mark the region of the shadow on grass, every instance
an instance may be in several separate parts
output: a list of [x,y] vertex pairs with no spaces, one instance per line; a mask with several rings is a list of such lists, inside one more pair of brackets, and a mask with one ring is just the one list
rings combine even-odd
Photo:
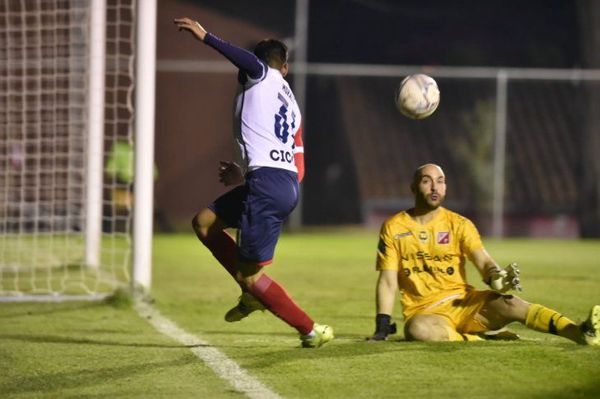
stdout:
[[24,304],[20,303],[8,304],[4,304],[0,305],[6,309],[10,310],[14,307],[14,311],[10,311],[0,315],[0,319],[4,319],[17,318],[25,316],[38,316],[73,312],[98,308],[106,307],[105,302],[75,302],[71,303],[62,304],[52,303],[36,303],[35,306],[30,303]]
[[[435,343],[413,342],[406,341],[402,338],[385,341],[367,341],[365,337],[359,338],[346,335],[339,335],[332,343],[317,349],[306,349],[298,347],[262,353],[259,359],[247,365],[251,368],[271,368],[275,364],[282,364],[303,359],[315,359],[319,360],[353,358],[383,354],[396,353],[403,358],[410,358],[414,355],[418,356],[424,353],[441,356],[445,358],[454,358],[477,351],[482,356],[496,356],[500,362],[502,357],[498,352],[506,354],[507,358],[514,356],[514,352],[526,354],[531,357],[531,349],[540,346],[540,342],[526,341],[498,341],[476,342],[441,342]],[[560,352],[566,351],[570,352],[580,350],[591,349],[567,342],[560,345],[548,345]],[[544,352],[539,354],[542,361],[548,354]]]
[[[337,344],[329,344],[321,348],[315,349],[309,349],[298,347],[264,353],[262,353],[259,359],[249,364],[249,368],[272,368],[274,364],[310,359],[320,359],[318,360],[330,359],[357,358],[363,356],[373,356],[382,353],[387,353],[396,352],[404,354],[417,351],[420,352],[424,349],[405,342],[391,341],[375,342],[352,339],[347,342],[343,338],[337,340]],[[458,347],[453,350],[460,350]]]
[[135,347],[168,348],[186,348],[200,346],[213,346],[211,345],[198,345],[190,346],[178,344],[170,345],[146,343],[130,343],[115,341],[93,340],[95,339],[69,337],[53,335],[38,335],[16,334],[0,334],[0,340],[13,340],[34,343],[41,343],[45,344],[49,343],[60,344],[95,345],[131,347]]
[[106,381],[128,380],[135,375],[140,375],[160,369],[179,367],[185,366],[198,361],[192,356],[185,356],[174,360],[151,363],[146,362],[142,363],[131,364],[119,367],[94,369],[90,368],[76,371],[64,372],[36,373],[36,376],[29,376],[20,378],[16,378],[8,383],[0,385],[0,391],[4,394],[17,394],[38,393],[43,392],[47,394],[59,390],[69,389],[92,386],[106,383]]
[[570,386],[565,388],[564,390],[560,390],[552,393],[546,392],[531,395],[530,398],[533,399],[558,399],[581,398],[600,398],[600,381],[584,386],[574,387]]
[[297,337],[299,334],[291,332],[269,331],[255,331],[233,330],[229,331],[217,330],[203,330],[196,333],[202,336],[213,335],[236,336],[260,336],[283,337]]

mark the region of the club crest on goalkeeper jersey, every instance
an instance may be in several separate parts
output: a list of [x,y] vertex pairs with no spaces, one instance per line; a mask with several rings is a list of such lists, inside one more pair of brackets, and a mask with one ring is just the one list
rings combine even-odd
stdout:
[[402,295],[401,301],[405,312],[416,309],[423,309],[455,294],[462,293],[471,287],[466,283],[465,263],[470,253],[483,247],[479,233],[473,223],[468,219],[441,206],[438,212],[429,223],[422,225],[413,220],[407,211],[400,212],[384,222],[380,233],[376,266],[378,270],[397,270],[399,286]]
[[294,153],[304,151],[295,145],[295,137],[301,125],[301,114],[292,91],[280,72],[274,68],[265,67],[265,73],[261,78],[254,80],[249,78],[241,92],[237,95],[235,106],[235,134],[241,157],[248,171],[254,170],[260,167],[269,167],[285,169],[294,172],[298,172],[294,159]]

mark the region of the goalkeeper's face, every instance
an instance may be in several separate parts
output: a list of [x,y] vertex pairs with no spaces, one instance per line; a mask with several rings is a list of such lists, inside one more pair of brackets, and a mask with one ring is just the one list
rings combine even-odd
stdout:
[[442,203],[445,197],[446,191],[446,187],[445,176],[441,168],[437,165],[429,164],[419,169],[415,175],[415,180],[412,187],[415,194],[415,206],[422,209],[434,210],[438,208]]

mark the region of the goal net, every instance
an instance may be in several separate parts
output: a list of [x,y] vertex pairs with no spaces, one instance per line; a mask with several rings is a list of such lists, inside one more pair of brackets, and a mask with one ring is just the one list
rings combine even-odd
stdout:
[[135,0],[107,0],[98,13],[95,1],[82,0],[25,1],[7,0],[0,4],[0,301],[29,300],[95,299],[104,297],[129,283],[131,250],[131,197],[133,169],[133,115]]

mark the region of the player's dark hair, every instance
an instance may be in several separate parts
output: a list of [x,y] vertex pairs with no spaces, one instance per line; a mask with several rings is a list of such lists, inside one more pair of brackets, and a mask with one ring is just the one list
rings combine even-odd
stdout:
[[286,45],[282,42],[278,40],[274,39],[264,39],[257,44],[254,49],[254,54],[260,59],[266,62],[270,66],[278,69],[287,63],[288,49]]

